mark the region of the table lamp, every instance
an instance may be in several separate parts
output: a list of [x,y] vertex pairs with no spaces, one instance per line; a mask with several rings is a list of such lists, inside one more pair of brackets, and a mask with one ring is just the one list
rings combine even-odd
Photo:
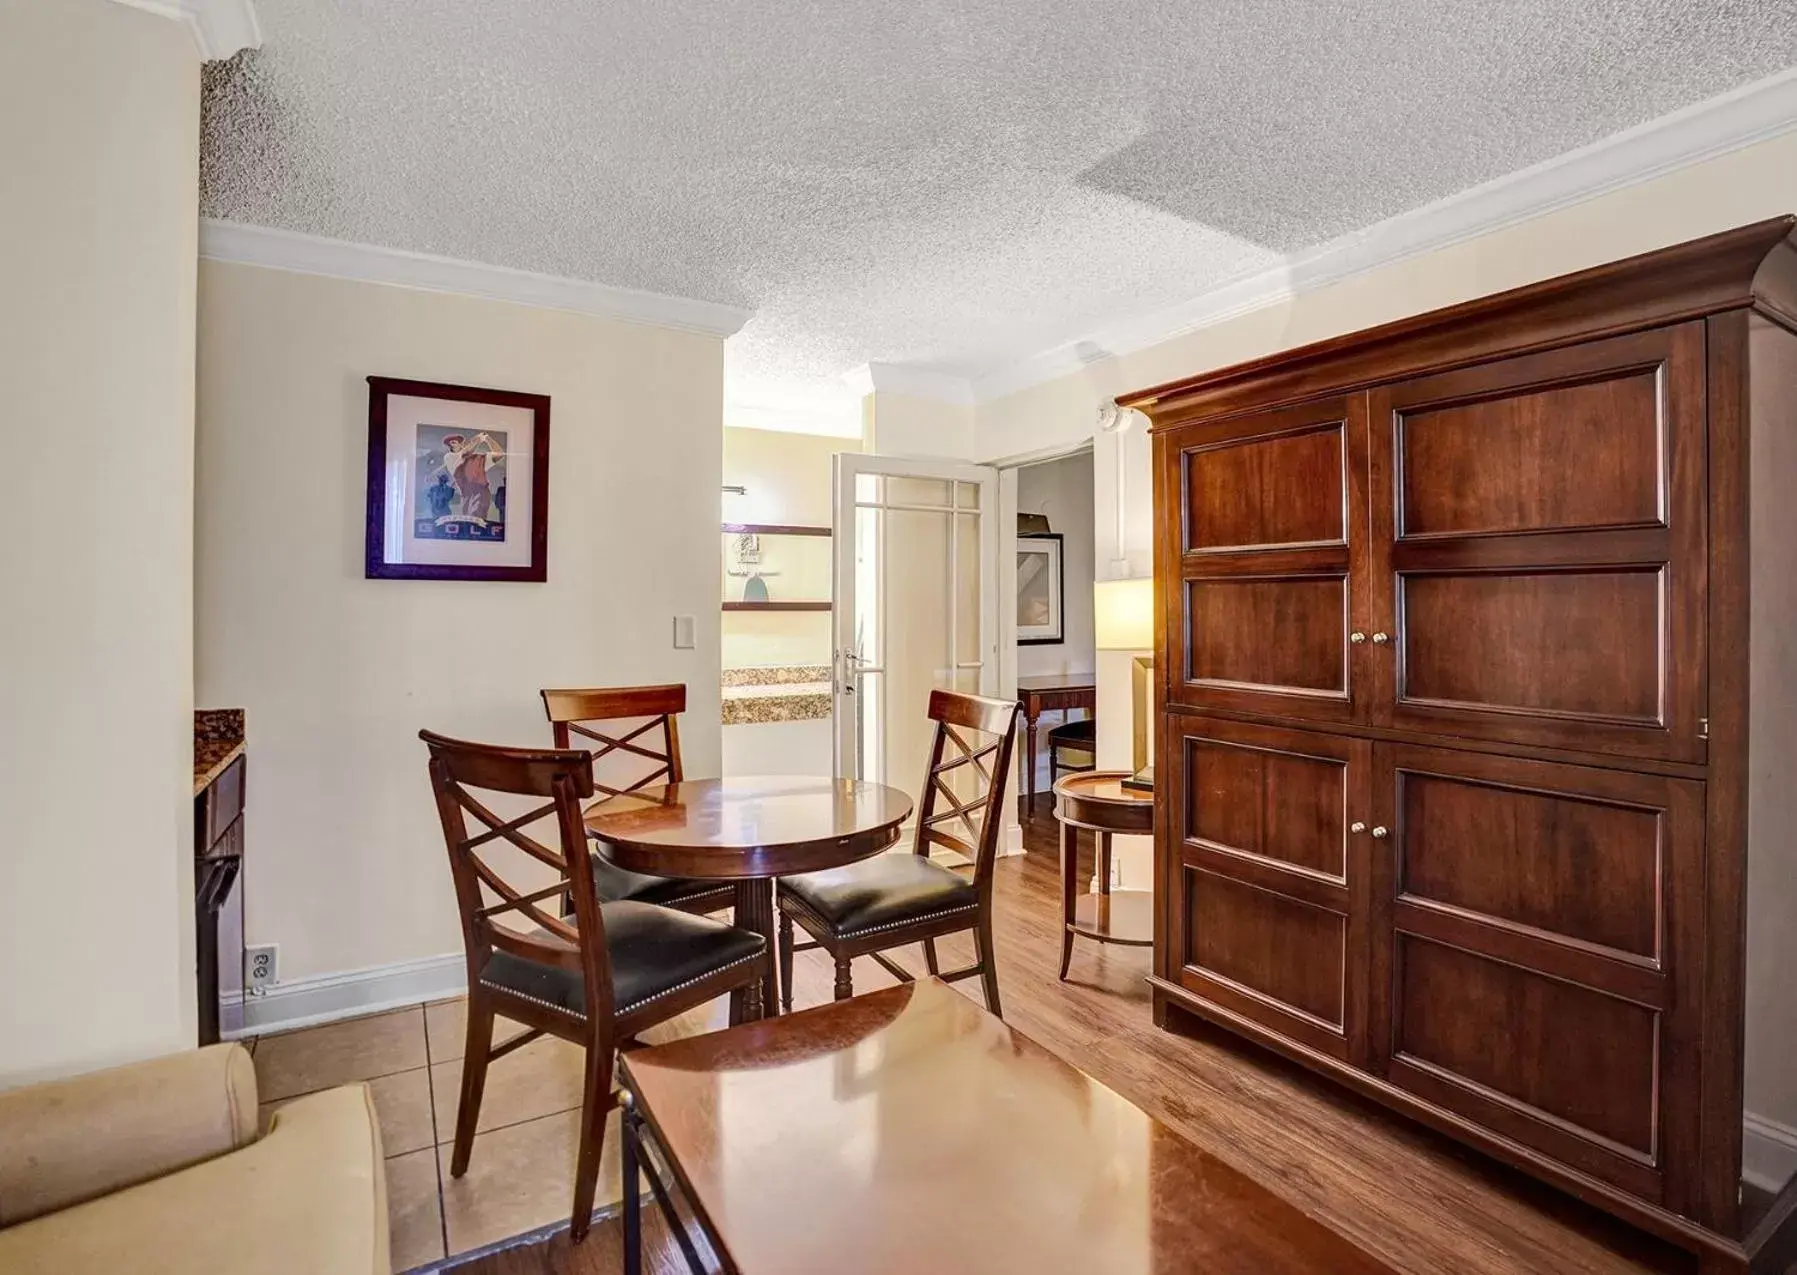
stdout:
[[1122,784],[1140,790],[1152,790],[1153,776],[1149,744],[1150,693],[1148,684],[1153,670],[1154,626],[1153,580],[1145,578],[1102,581],[1095,584],[1095,645],[1097,649],[1138,653],[1132,667],[1133,759],[1134,774]]

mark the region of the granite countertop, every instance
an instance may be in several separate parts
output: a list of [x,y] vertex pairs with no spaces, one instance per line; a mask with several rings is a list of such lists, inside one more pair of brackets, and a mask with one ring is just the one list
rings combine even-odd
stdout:
[[726,688],[751,687],[813,683],[830,683],[831,671],[829,664],[816,665],[759,666],[728,668],[722,670],[722,686]]
[[194,796],[198,795],[214,782],[245,750],[245,715],[242,709],[195,710],[194,717]]
[[723,671],[722,704],[722,721],[725,726],[825,719],[832,713],[832,689],[828,665],[814,666],[796,665],[729,669]]

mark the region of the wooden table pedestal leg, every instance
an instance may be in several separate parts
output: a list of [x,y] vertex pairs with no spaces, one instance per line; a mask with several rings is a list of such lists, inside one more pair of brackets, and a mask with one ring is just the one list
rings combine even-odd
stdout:
[[[776,940],[774,898],[774,880],[767,878],[739,880],[735,886],[734,925],[762,935],[767,941],[770,958],[775,951]],[[778,963],[770,959],[768,975],[763,982],[731,992],[730,1023],[736,1025],[778,1013],[778,1000],[774,969]]]

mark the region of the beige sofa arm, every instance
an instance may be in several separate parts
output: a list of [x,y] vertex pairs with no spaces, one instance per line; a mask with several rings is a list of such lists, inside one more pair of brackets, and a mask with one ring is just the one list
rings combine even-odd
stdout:
[[0,1228],[144,1182],[245,1146],[255,1140],[258,1120],[257,1088],[250,1054],[239,1045],[226,1043],[116,1068],[0,1093]]
[[0,1272],[54,1275],[201,1275],[390,1275],[389,1228],[381,1142],[368,1087],[356,1084],[295,1099],[274,1114],[267,1135],[245,1149],[13,1227],[0,1228]]

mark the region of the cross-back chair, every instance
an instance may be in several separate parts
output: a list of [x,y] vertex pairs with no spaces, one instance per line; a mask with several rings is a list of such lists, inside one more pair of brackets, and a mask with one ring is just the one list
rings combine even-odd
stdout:
[[[468,962],[468,1028],[450,1174],[460,1178],[468,1167],[489,1063],[547,1033],[577,1043],[587,1051],[581,1137],[574,1186],[571,1235],[583,1239],[591,1218],[617,1043],[697,1005],[765,978],[770,957],[764,937],[708,918],[632,901],[601,902],[594,888],[581,802],[593,794],[592,756],[585,750],[520,750],[460,741],[423,731],[430,755],[430,777],[450,862]],[[513,818],[498,813],[477,792],[537,798],[542,803]],[[493,1047],[495,1015],[522,1023],[528,1031]],[[548,904],[571,896],[572,913],[557,916]],[[525,830],[546,820],[554,831],[544,840]]]
[[[892,948],[922,942],[929,973],[951,981],[980,975],[987,1009],[1001,1015],[992,932],[992,889],[998,838],[1002,830],[1004,786],[1010,771],[1018,703],[938,690],[931,692],[927,716],[936,723],[911,854],[885,854],[847,867],[780,879],[777,890],[783,1006],[790,1011],[793,953],[822,947],[835,961],[834,996],[838,1001],[853,995],[851,961],[867,955],[904,982],[913,976],[884,954]],[[977,960],[965,969],[941,973],[934,940],[964,930],[974,931]],[[940,846],[972,860],[972,880],[931,860],[931,848]],[[813,943],[794,944],[794,923],[811,935]]]
[[[687,694],[684,684],[540,691],[558,749],[570,748],[578,740],[594,743],[594,791],[605,798],[634,792],[653,784],[675,784],[684,778],[678,734],[678,716],[685,711]],[[626,900],[653,903],[699,914],[719,911],[733,905],[734,893],[730,883],[638,874],[621,869],[595,854],[594,879],[602,901]],[[601,779],[602,762],[613,756],[637,762],[638,774],[621,787]]]

